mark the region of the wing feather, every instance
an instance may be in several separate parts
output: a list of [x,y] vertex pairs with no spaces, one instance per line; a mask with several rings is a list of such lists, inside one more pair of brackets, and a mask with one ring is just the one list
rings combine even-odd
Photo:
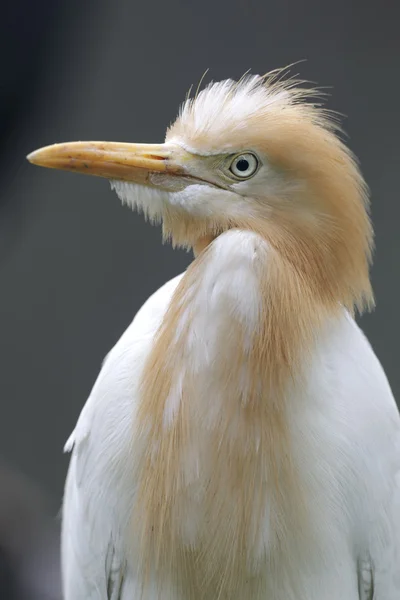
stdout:
[[71,459],[64,493],[62,532],[62,563],[64,600],[133,600],[135,584],[132,574],[127,572],[123,539],[129,521],[134,491],[131,450],[132,442],[132,423],[138,396],[137,387],[144,361],[151,346],[153,337],[180,277],[180,275],[166,284],[150,297],[119,341],[107,356],[98,378],[78,420],[76,427],[65,445],[65,451],[71,451]]

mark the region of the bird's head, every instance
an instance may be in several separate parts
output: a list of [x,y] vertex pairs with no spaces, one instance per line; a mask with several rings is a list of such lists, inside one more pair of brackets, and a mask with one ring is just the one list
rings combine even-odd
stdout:
[[308,91],[294,80],[282,78],[275,72],[266,76],[246,76],[238,82],[229,80],[211,84],[193,98],[185,101],[176,120],[168,130],[164,144],[141,144],[98,142],[78,142],[52,145],[31,153],[28,158],[31,162],[39,165],[106,177],[124,203],[140,210],[153,222],[162,222],[164,235],[176,245],[193,248],[198,253],[218,235],[233,227],[257,232],[295,268],[314,281],[315,288],[348,306],[361,305],[372,298],[368,274],[372,242],[372,230],[368,215],[368,202],[366,186],[351,153],[337,136],[335,122],[326,111],[311,101]]

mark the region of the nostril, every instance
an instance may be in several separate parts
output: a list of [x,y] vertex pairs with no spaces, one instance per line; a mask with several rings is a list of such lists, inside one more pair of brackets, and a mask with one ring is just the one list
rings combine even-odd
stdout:
[[165,161],[167,157],[165,156],[156,155],[150,154],[145,154],[144,157],[145,158],[154,160]]

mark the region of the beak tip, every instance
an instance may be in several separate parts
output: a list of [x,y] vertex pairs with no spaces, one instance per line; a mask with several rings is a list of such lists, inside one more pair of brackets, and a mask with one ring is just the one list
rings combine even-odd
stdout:
[[37,150],[30,153],[26,156],[26,158],[30,163],[34,164],[38,164],[38,158],[39,150],[38,152]]

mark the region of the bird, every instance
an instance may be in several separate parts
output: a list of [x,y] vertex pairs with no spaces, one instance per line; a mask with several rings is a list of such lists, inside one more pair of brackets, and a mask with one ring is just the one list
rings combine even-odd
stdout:
[[121,201],[162,227],[163,240],[194,252],[190,266],[151,295],[107,357],[65,449],[71,453],[62,509],[62,565],[64,600],[398,600],[400,596],[400,416],[385,372],[355,318],[375,306],[370,276],[374,242],[368,189],[357,160],[344,141],[338,116],[326,108],[320,91],[282,68],[265,74],[210,82],[184,101],[162,144],[99,142],[73,142],[49,145],[27,156],[32,164],[108,178]]

